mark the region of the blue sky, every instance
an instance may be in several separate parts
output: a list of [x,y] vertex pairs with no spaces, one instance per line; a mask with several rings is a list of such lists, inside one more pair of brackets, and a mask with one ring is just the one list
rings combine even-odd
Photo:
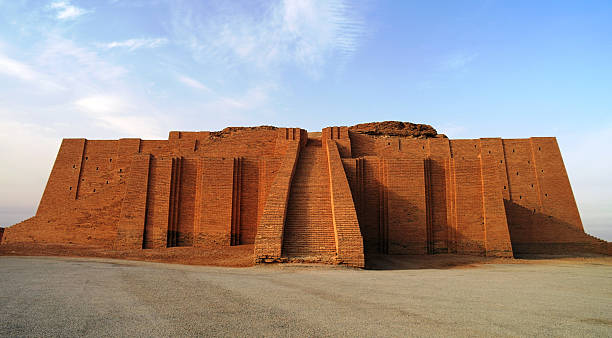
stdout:
[[326,126],[383,120],[400,120],[431,124],[451,138],[557,136],[587,232],[612,241],[612,156],[612,4],[608,1],[256,1],[143,1],[139,0],[55,1],[0,0],[0,151],[4,159],[0,166],[0,224],[7,226],[33,215],[63,137],[165,139],[169,130],[218,130],[228,126],[263,125],[294,126],[316,131]]

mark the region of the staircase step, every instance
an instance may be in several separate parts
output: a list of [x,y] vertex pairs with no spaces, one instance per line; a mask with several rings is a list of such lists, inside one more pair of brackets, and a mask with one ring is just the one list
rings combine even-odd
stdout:
[[336,251],[331,208],[329,180],[329,175],[326,156],[321,145],[320,139],[309,139],[307,145],[301,150],[291,187],[285,226],[283,245],[283,257],[307,257],[312,256],[329,257],[335,255]]

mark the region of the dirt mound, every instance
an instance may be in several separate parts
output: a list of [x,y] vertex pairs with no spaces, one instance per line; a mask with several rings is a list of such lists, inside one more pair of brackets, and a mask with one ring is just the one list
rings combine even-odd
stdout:
[[220,131],[215,131],[210,133],[210,137],[224,137],[236,132],[243,131],[247,131],[268,130],[274,130],[278,129],[277,127],[273,126],[269,126],[263,125],[265,126],[245,127],[227,127]]
[[254,265],[253,245],[223,246],[214,246],[205,248],[195,247],[175,247],[171,248],[120,250],[98,247],[92,247],[73,244],[24,243],[0,244],[0,256],[58,256],[81,257],[95,257],[173,263],[180,264],[237,267],[248,267]]
[[445,134],[438,134],[435,128],[426,124],[417,124],[409,122],[393,121],[384,121],[382,122],[372,122],[359,124],[349,127],[349,131],[357,133],[378,136],[396,136],[416,138],[446,138]]

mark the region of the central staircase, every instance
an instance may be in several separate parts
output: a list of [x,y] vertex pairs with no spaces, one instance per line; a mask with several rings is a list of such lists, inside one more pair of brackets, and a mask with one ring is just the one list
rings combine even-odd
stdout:
[[309,138],[307,144],[300,152],[291,186],[284,231],[282,256],[290,260],[319,261],[326,261],[336,258],[336,249],[331,206],[329,173],[326,152],[322,149],[321,138]]

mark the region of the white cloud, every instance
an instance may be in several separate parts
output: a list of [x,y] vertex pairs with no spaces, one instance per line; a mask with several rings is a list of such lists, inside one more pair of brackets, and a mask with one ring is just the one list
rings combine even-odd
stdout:
[[73,5],[68,1],[55,1],[50,4],[49,8],[56,10],[56,18],[62,20],[67,20],[74,19],[87,13],[91,12],[91,11],[80,8]]
[[295,1],[286,0],[273,3],[264,3],[267,7],[259,11],[240,10],[232,3],[223,3],[219,7],[201,11],[179,7],[174,10],[173,26],[177,40],[191,48],[197,58],[205,62],[216,62],[231,66],[241,64],[263,68],[289,63],[298,65],[307,72],[316,74],[322,66],[332,59],[341,62],[354,53],[365,33],[365,26],[354,3],[343,0],[311,0]]
[[74,105],[78,110],[83,112],[93,119],[95,124],[101,127],[118,132],[126,134],[132,137],[139,137],[153,139],[158,139],[163,138],[161,130],[161,125],[159,120],[149,114],[143,114],[140,107],[124,97],[110,94],[95,95],[84,97],[75,101]]
[[0,73],[17,78],[23,81],[36,83],[35,84],[47,89],[64,89],[62,86],[48,79],[48,77],[34,70],[28,65],[8,57],[0,53]]
[[196,89],[207,92],[213,92],[209,88],[200,82],[192,78],[183,75],[179,75],[178,78],[179,81],[184,84],[195,89]]
[[122,41],[114,41],[109,43],[99,44],[97,45],[103,48],[109,49],[116,48],[125,48],[131,51],[142,48],[156,48],[164,45],[168,43],[168,39],[164,38],[144,38],[140,39],[130,39]]
[[460,70],[464,68],[478,57],[478,53],[471,53],[457,52],[446,57],[441,63],[442,69],[447,70],[453,71]]
[[73,41],[57,36],[52,36],[46,42],[41,53],[36,59],[40,67],[45,69],[56,78],[65,83],[69,83],[72,87],[81,88],[83,84],[94,85],[118,79],[128,72],[126,69],[120,66],[109,63],[104,60],[95,52],[83,47],[76,45]]

